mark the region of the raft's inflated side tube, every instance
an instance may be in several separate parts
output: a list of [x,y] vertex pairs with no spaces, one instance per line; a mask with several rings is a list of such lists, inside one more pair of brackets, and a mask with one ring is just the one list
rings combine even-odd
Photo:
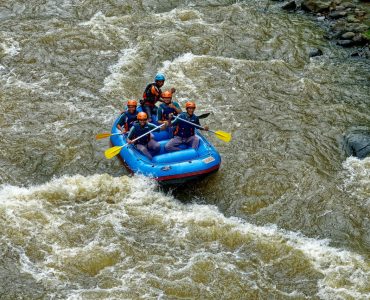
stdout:
[[[131,145],[124,147],[119,154],[127,168],[134,173],[139,173],[154,178],[163,183],[182,183],[188,180],[202,177],[218,170],[221,163],[221,158],[219,154],[216,150],[199,131],[195,131],[200,140],[198,149],[187,148],[185,145],[179,145],[183,150],[170,153],[166,153],[164,146],[168,141],[170,137],[167,130],[152,133],[154,138],[160,143],[161,147],[160,153],[150,160],[139,152],[135,146]],[[122,135],[111,136],[111,144],[114,146],[121,146],[126,144],[126,136]],[[113,124],[111,133],[117,133],[120,131],[116,128],[119,118],[119,116]]]

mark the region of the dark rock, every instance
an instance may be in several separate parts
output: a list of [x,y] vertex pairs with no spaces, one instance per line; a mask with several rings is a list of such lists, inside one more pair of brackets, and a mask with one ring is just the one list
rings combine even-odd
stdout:
[[341,38],[345,40],[347,39],[351,39],[355,37],[355,33],[353,32],[347,32],[343,34],[342,33]]
[[309,57],[314,57],[323,55],[323,54],[322,50],[317,48],[312,48],[314,49],[311,49],[309,53]]
[[354,23],[359,23],[360,21],[357,17],[353,15],[350,15],[346,18],[347,22]]
[[331,0],[303,0],[301,4],[302,9],[309,12],[316,12],[314,13],[321,12],[328,12],[333,5],[333,1]]
[[346,2],[342,4],[343,7],[348,8],[356,8],[356,5],[350,2]]
[[345,7],[343,6],[336,6],[335,9],[337,11],[344,11],[345,9]]
[[343,47],[350,47],[354,45],[354,42],[351,40],[341,40],[337,41],[337,44]]
[[358,18],[363,18],[366,14],[366,12],[361,10],[356,12],[355,10],[355,13]]
[[363,39],[366,40],[367,44],[368,43],[370,42],[370,36],[365,34],[366,33],[363,33],[361,34]]
[[282,6],[282,9],[287,10],[295,10],[297,7],[296,2],[294,0],[292,1],[291,1],[287,3]]
[[348,23],[341,19],[341,20],[338,21],[334,23],[330,26],[332,30],[340,35],[341,35],[347,32],[361,33],[367,30],[368,26],[364,25],[366,24],[352,23]]
[[333,19],[337,19],[347,16],[347,12],[345,11],[335,11],[331,12],[328,16]]
[[355,35],[352,39],[353,41],[356,45],[362,46],[366,44],[367,44],[368,40],[366,39],[364,35],[360,34]]
[[358,157],[358,158],[362,159],[366,157],[370,154],[370,132],[359,130],[360,131],[355,131],[350,133],[346,136],[344,138],[344,149],[347,155],[352,156]]

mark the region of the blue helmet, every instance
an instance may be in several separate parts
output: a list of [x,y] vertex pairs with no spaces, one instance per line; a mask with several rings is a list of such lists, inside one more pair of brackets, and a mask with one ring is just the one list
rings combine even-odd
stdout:
[[157,81],[165,81],[165,77],[162,73],[158,73],[158,75],[157,73],[154,80]]

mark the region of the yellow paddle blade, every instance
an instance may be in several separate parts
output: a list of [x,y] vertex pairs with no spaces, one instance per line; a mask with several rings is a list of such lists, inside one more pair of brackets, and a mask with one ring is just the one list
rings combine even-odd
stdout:
[[97,139],[102,139],[108,137],[109,137],[113,134],[109,133],[100,133],[96,135],[96,139],[99,140]]
[[230,142],[231,140],[231,134],[227,132],[221,131],[217,131],[215,132],[214,132],[218,138],[226,142]]
[[104,152],[106,158],[109,159],[113,158],[115,156],[120,153],[120,152],[123,147],[124,146],[116,146],[112,147],[108,149]]

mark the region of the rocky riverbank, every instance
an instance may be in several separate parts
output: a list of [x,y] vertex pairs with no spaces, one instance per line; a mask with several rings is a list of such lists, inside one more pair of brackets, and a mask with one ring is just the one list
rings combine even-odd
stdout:
[[[358,56],[368,58],[370,58],[370,4],[369,0],[363,1],[327,0],[289,0],[282,5],[282,8],[289,11],[299,11],[309,13],[326,29],[326,38],[333,41],[337,44],[343,47],[354,48],[350,56]],[[312,54],[312,56],[321,55],[320,51]]]

